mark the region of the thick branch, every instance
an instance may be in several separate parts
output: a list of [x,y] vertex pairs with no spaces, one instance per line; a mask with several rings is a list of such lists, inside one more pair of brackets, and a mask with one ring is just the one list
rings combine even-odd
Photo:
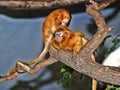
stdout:
[[93,37],[88,43],[85,47],[85,49],[84,47],[81,51],[81,53],[85,53],[83,54],[81,55],[84,55],[84,57],[90,58],[93,53],[95,50],[101,43],[105,37],[106,37],[107,33],[111,31],[113,27],[110,27],[106,26],[106,23],[101,13],[97,10],[91,7],[91,5],[89,6],[87,6],[87,10],[86,11],[91,15],[94,17],[96,24],[98,28],[98,30],[94,36]]
[[56,7],[60,6],[58,7],[63,6],[72,5],[85,2],[88,2],[90,0],[50,0],[52,1],[48,0],[18,0],[20,1],[16,0],[8,0],[10,1],[6,0],[8,1],[2,0],[0,2],[0,7],[5,7],[11,9],[29,9],[27,10],[34,9],[38,9],[45,8]]
[[[108,32],[112,30],[113,28],[114,27],[109,27],[107,26],[105,21],[104,18],[100,12],[98,8],[99,8],[99,5],[101,9],[102,8],[104,7],[105,9],[105,6],[109,5],[109,4],[114,2],[116,0],[110,0],[112,1],[108,0],[105,0],[105,1],[100,3],[96,3],[96,2],[91,5],[87,6],[85,7],[87,7],[86,12],[92,16],[94,17],[96,24],[98,28],[98,31],[97,32],[90,41],[85,47],[85,49],[84,47],[81,51],[81,53],[85,53],[82,55],[86,55],[84,57],[90,58],[93,53],[95,50],[100,44],[106,36]],[[104,6],[104,2],[107,4],[105,5]],[[91,0],[91,4],[92,2],[92,0]]]
[[106,67],[100,64],[97,64],[99,63],[93,61],[89,59],[84,59],[80,56],[83,56],[81,52],[81,54],[79,53],[77,57],[73,58],[72,57],[72,52],[66,51],[65,52],[61,50],[62,51],[59,51],[55,49],[52,47],[51,46],[50,53],[51,57],[52,57],[58,60],[66,65],[71,67],[72,68],[77,71],[93,78],[99,81],[101,81],[109,83],[116,85],[120,85],[120,77],[119,79],[120,75],[120,70],[116,69],[112,69],[111,67]]
[[106,67],[91,60],[90,61],[90,57],[93,52],[99,45],[103,40],[107,34],[108,32],[112,30],[112,27],[108,27],[105,22],[104,19],[99,11],[98,12],[95,8],[91,7],[92,5],[88,6],[87,7],[87,12],[95,18],[96,23],[98,27],[98,31],[97,32],[84,48],[81,50],[80,51],[78,55],[74,58],[72,57],[72,53],[68,51],[66,51],[64,52],[63,50],[59,51],[51,47],[50,50],[50,56],[54,58],[71,67],[77,71],[81,73],[85,74],[91,77],[100,81],[106,82],[109,83],[116,85],[120,85],[120,70],[116,69],[112,69],[111,67]]

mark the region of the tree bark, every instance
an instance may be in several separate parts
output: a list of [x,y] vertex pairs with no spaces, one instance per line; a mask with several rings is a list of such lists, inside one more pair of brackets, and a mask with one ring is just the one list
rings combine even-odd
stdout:
[[51,8],[56,7],[54,8],[59,7],[60,7],[72,5],[81,3],[90,1],[88,0],[1,0],[0,3],[0,7],[2,7],[10,9],[25,10],[36,9]]

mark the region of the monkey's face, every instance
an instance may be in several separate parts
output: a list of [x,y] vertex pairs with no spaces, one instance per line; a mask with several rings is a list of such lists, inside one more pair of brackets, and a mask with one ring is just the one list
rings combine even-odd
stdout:
[[68,27],[70,23],[71,19],[71,14],[70,13],[66,11],[67,12],[63,12],[62,21],[61,20],[61,25],[64,26]]
[[55,34],[55,38],[58,42],[61,38],[62,40],[63,34],[61,31],[57,31]]
[[66,47],[69,41],[72,36],[72,32],[67,28],[65,27],[61,27],[55,31],[52,41],[52,44],[55,48],[60,49],[62,48],[63,49]]
[[70,12],[64,9],[59,9],[56,13],[55,15],[55,19],[56,25],[68,27],[70,23],[71,19],[71,15]]
[[69,29],[65,28],[59,28],[55,33],[54,38],[55,38],[57,42],[61,42],[65,41],[69,39],[72,33]]

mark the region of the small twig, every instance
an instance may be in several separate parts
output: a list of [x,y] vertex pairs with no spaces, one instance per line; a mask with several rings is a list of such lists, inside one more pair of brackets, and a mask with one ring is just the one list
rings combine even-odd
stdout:
[[102,10],[103,9],[109,5],[111,4],[112,1],[112,3],[116,1],[117,0],[104,0],[104,4],[102,1],[99,5],[99,9],[97,10]]
[[21,72],[22,69],[22,73],[24,71],[29,73],[33,75],[34,74],[38,72],[41,68],[52,64],[56,62],[57,62],[57,60],[53,58],[52,59],[51,57],[47,59],[38,63],[32,68],[29,66],[23,63],[19,62],[17,64],[17,71],[20,72]]
[[0,83],[5,82],[3,81],[11,80],[17,77],[19,74],[20,73],[16,72],[11,75],[5,76],[0,76]]
[[112,3],[116,1],[117,0],[104,0],[104,1],[99,3],[95,0],[89,0],[90,3],[92,3],[92,7],[97,10],[101,10],[105,8],[111,4]]

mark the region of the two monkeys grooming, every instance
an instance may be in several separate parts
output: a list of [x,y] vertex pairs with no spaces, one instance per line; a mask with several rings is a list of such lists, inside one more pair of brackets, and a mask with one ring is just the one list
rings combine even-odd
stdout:
[[[64,50],[71,50],[73,53],[73,57],[75,57],[79,51],[88,41],[88,39],[81,31],[73,32],[67,27],[69,26],[71,19],[71,15],[69,11],[65,9],[57,9],[53,11],[46,17],[46,18],[43,24],[42,31],[43,38],[45,45],[45,46],[41,54],[36,58],[30,61],[26,62],[23,62],[27,65],[29,65],[34,64],[38,62],[46,55],[49,50],[50,45],[53,45],[53,47],[59,50],[63,49]],[[92,90],[96,90],[97,84],[96,80],[92,79]],[[17,69],[13,68],[9,71],[8,75],[10,75],[16,71],[16,70]],[[91,58],[94,62],[95,61],[94,56],[93,54],[91,57]]]

